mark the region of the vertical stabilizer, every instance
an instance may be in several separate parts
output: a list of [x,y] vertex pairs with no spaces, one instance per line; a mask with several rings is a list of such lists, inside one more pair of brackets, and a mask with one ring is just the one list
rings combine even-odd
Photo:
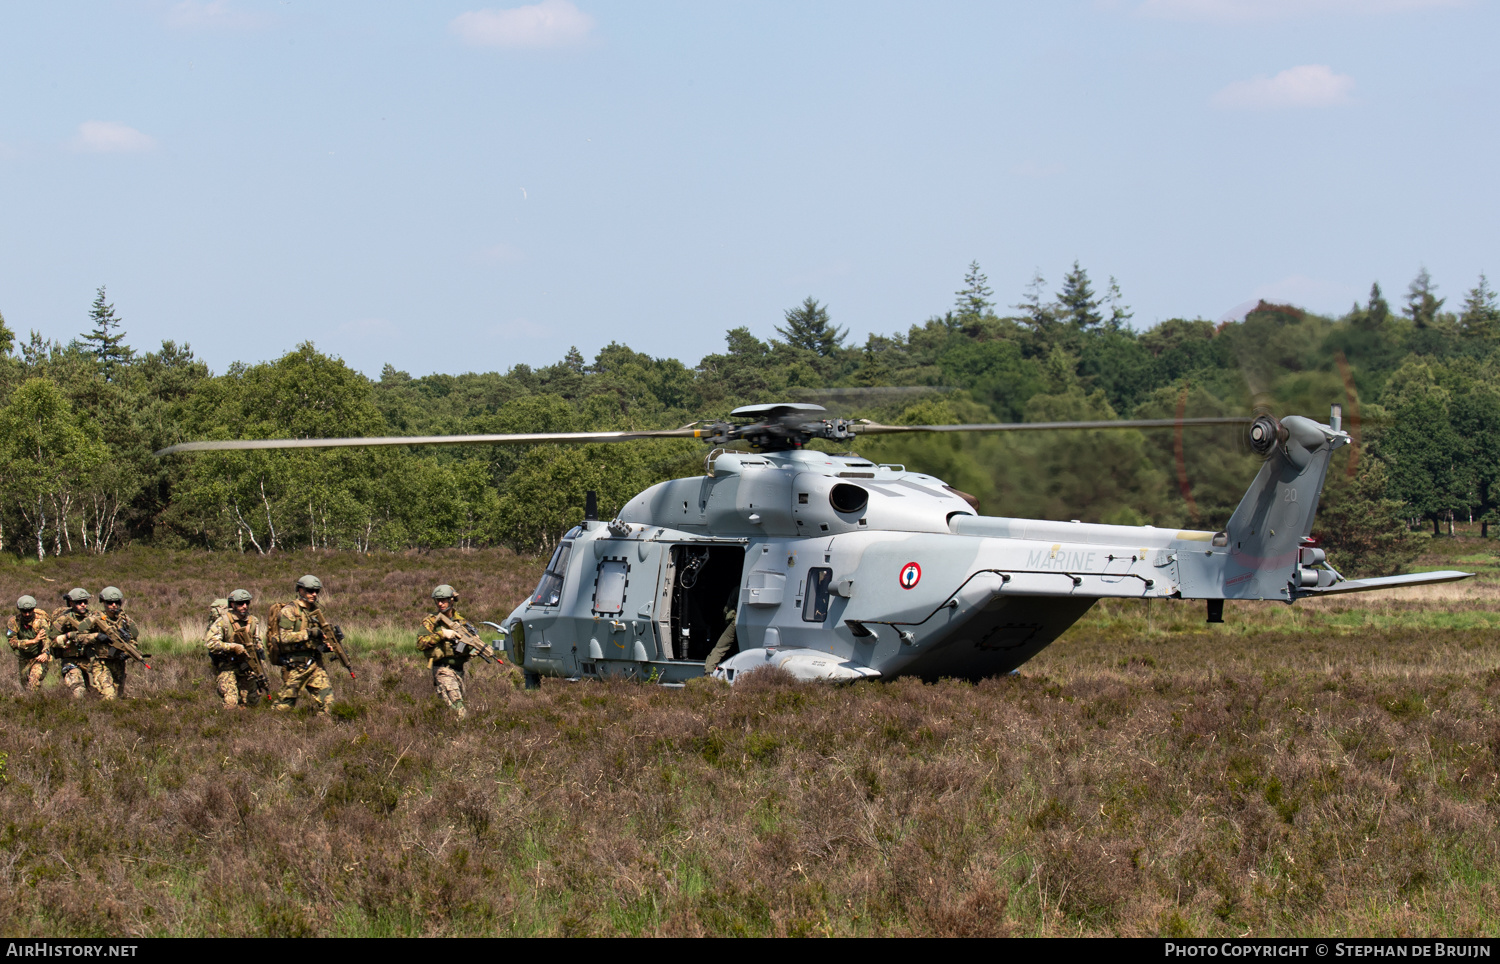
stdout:
[[1290,600],[1293,596],[1292,584],[1299,579],[1299,552],[1303,540],[1311,531],[1333,450],[1349,442],[1348,435],[1304,417],[1290,416],[1279,422],[1264,416],[1252,426],[1252,446],[1270,448],[1270,454],[1226,526],[1229,554],[1224,570],[1223,594],[1225,598]]

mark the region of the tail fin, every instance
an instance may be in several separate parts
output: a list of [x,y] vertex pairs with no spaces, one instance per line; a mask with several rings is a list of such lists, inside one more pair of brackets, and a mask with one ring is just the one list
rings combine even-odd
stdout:
[[1333,451],[1350,441],[1347,435],[1306,417],[1290,416],[1277,423],[1266,416],[1256,422],[1251,438],[1273,449],[1227,524],[1229,554],[1224,581],[1224,598],[1292,600],[1296,593],[1302,540],[1310,534]]

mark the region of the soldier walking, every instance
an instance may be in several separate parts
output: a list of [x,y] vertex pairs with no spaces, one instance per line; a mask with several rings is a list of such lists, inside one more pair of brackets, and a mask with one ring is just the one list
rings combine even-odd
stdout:
[[140,640],[139,631],[131,616],[123,613],[124,599],[120,588],[110,586],[100,591],[99,599],[103,606],[102,611],[94,613],[92,627],[99,633],[95,659],[91,673],[91,686],[106,699],[125,698],[126,666],[127,655],[109,644],[109,640],[104,631],[106,625],[128,641]]
[[224,600],[226,611],[209,626],[205,639],[215,675],[217,690],[225,707],[234,708],[250,705],[262,692],[269,696],[269,681],[263,671],[266,661],[264,628],[256,617],[248,613],[253,594],[243,589],[237,589]]
[[296,602],[272,605],[268,616],[267,645],[272,662],[283,667],[282,679],[283,685],[273,706],[277,711],[289,711],[295,707],[299,694],[305,689],[322,714],[329,714],[332,703],[331,683],[324,667],[322,654],[328,647],[318,615],[318,597],[322,590],[321,582],[316,576],[306,575],[296,581]]
[[100,633],[93,627],[94,615],[87,609],[91,594],[83,588],[74,588],[64,595],[65,608],[48,626],[49,652],[53,660],[58,661],[62,684],[70,690],[73,697],[81,698],[89,687],[97,681],[110,680],[107,693],[100,693],[107,698],[113,698],[113,683],[107,672],[101,675],[92,672],[94,660],[94,645]]
[[452,586],[445,584],[436,587],[431,594],[437,611],[425,617],[422,624],[423,632],[417,638],[418,647],[428,656],[428,666],[432,673],[433,684],[448,706],[453,709],[460,720],[467,716],[464,700],[464,683],[465,667],[472,654],[467,651],[460,653],[454,645],[460,638],[458,632],[442,624],[445,617],[456,623],[463,623],[466,619],[456,609],[458,594]]
[[8,618],[6,633],[7,641],[17,655],[20,684],[24,692],[34,692],[39,689],[48,669],[51,658],[47,651],[48,614],[37,607],[35,597],[24,595],[17,600],[17,613]]

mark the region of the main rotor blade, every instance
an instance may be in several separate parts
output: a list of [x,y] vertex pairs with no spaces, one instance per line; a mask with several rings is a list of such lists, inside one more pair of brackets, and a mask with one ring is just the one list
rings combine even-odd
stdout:
[[1208,417],[1173,419],[1116,420],[1053,422],[894,426],[875,423],[858,423],[857,435],[920,432],[1015,431],[1172,428],[1179,426],[1226,425],[1250,424],[1254,419],[1250,417]]
[[424,445],[504,445],[550,443],[608,443],[657,438],[695,438],[699,430],[687,427],[673,430],[558,433],[532,433],[473,435],[307,439],[216,440],[179,443],[155,452],[158,457],[176,453],[214,451],[307,449]]

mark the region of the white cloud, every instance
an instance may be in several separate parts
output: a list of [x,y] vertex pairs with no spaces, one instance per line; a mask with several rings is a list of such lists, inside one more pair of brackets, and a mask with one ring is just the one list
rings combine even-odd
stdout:
[[1468,0],[1144,0],[1135,10],[1138,16],[1174,20],[1242,22],[1303,18],[1320,15],[1360,15],[1455,7],[1465,5]]
[[1320,108],[1349,104],[1355,83],[1351,77],[1334,73],[1330,66],[1313,64],[1289,68],[1271,77],[1263,75],[1229,84],[1212,97],[1213,106],[1229,109],[1267,110],[1291,108]]
[[512,245],[504,243],[498,243],[480,249],[477,253],[477,260],[489,264],[507,264],[519,262],[526,256],[522,250]]
[[87,121],[79,125],[78,132],[72,142],[74,149],[85,152],[108,153],[129,153],[151,151],[157,144],[152,137],[124,124],[104,121]]
[[584,42],[595,25],[595,20],[575,7],[569,0],[543,0],[537,4],[501,10],[480,10],[463,13],[450,22],[449,29],[469,45],[517,48],[552,48],[578,45]]
[[270,18],[262,14],[246,12],[232,8],[226,0],[183,0],[170,8],[165,17],[166,24],[173,28],[195,30],[253,30],[266,25]]

